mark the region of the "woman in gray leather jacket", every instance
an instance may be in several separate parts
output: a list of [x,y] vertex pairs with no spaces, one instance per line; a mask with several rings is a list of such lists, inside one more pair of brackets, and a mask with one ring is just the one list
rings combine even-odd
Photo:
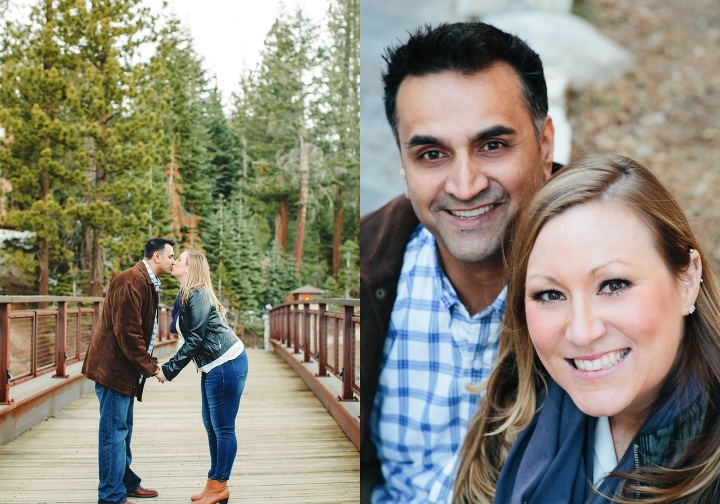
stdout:
[[228,483],[237,450],[235,423],[248,371],[248,362],[243,343],[229,327],[225,317],[225,310],[216,297],[212,287],[209,266],[204,254],[186,249],[180,256],[173,267],[172,275],[177,278],[181,286],[173,310],[173,319],[170,330],[183,336],[184,343],[175,355],[163,365],[157,377],[160,382],[170,381],[192,360],[201,374],[202,417],[208,437],[211,463],[206,486],[202,493],[190,497],[198,504],[227,503],[229,496]]

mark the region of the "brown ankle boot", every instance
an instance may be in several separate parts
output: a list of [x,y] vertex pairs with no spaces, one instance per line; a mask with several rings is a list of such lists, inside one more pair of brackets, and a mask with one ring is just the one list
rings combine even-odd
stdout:
[[195,502],[197,504],[227,504],[230,494],[227,486],[227,482],[222,482],[210,479],[208,482],[207,490],[204,497],[200,500]]
[[192,501],[199,501],[206,495],[210,480],[208,477],[208,480],[202,492],[198,494],[192,495],[191,498]]

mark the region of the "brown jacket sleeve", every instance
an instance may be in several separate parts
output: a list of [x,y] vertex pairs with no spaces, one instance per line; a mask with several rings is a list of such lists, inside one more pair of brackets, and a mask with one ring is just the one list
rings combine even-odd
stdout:
[[[116,299],[115,308],[112,314],[113,327],[116,327],[115,334],[121,351],[134,366],[146,377],[154,376],[158,369],[147,349],[143,333],[143,312],[148,313],[147,307],[142,306],[152,300],[142,299],[145,298],[133,283],[127,283],[115,292]],[[154,310],[152,310],[152,318],[150,322],[151,332],[154,322]]]

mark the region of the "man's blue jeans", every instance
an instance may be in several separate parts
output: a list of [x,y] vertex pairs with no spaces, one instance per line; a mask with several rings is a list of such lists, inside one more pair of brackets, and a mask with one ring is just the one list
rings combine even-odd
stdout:
[[248,362],[245,350],[241,355],[236,358],[210,370],[207,374],[203,372],[201,378],[202,412],[203,422],[207,433],[210,451],[211,467],[208,473],[208,478],[219,481],[228,481],[237,451],[237,441],[235,433],[235,424],[241,396],[243,391],[248,371]]
[[119,393],[96,382],[95,391],[100,403],[100,418],[98,438],[98,455],[99,475],[98,504],[122,503],[126,501],[126,493],[135,490],[140,487],[141,480],[130,468],[132,457],[130,446],[132,435],[134,398]]

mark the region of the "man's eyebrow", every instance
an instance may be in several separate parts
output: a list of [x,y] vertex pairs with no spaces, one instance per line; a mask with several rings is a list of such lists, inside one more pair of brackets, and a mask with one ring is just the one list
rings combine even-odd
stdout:
[[[472,137],[472,141],[474,142],[502,136],[514,135],[518,133],[515,129],[501,125],[495,125],[477,133]],[[413,147],[431,145],[437,145],[441,146],[445,144],[441,139],[432,135],[414,135],[405,143],[405,147],[409,149]]]
[[496,125],[480,132],[473,136],[473,141],[478,141],[501,136],[515,135],[517,132],[516,130],[506,126],[500,125]]
[[406,148],[409,148],[417,146],[432,145],[443,145],[443,142],[438,138],[434,136],[430,135],[414,135],[405,144]]

